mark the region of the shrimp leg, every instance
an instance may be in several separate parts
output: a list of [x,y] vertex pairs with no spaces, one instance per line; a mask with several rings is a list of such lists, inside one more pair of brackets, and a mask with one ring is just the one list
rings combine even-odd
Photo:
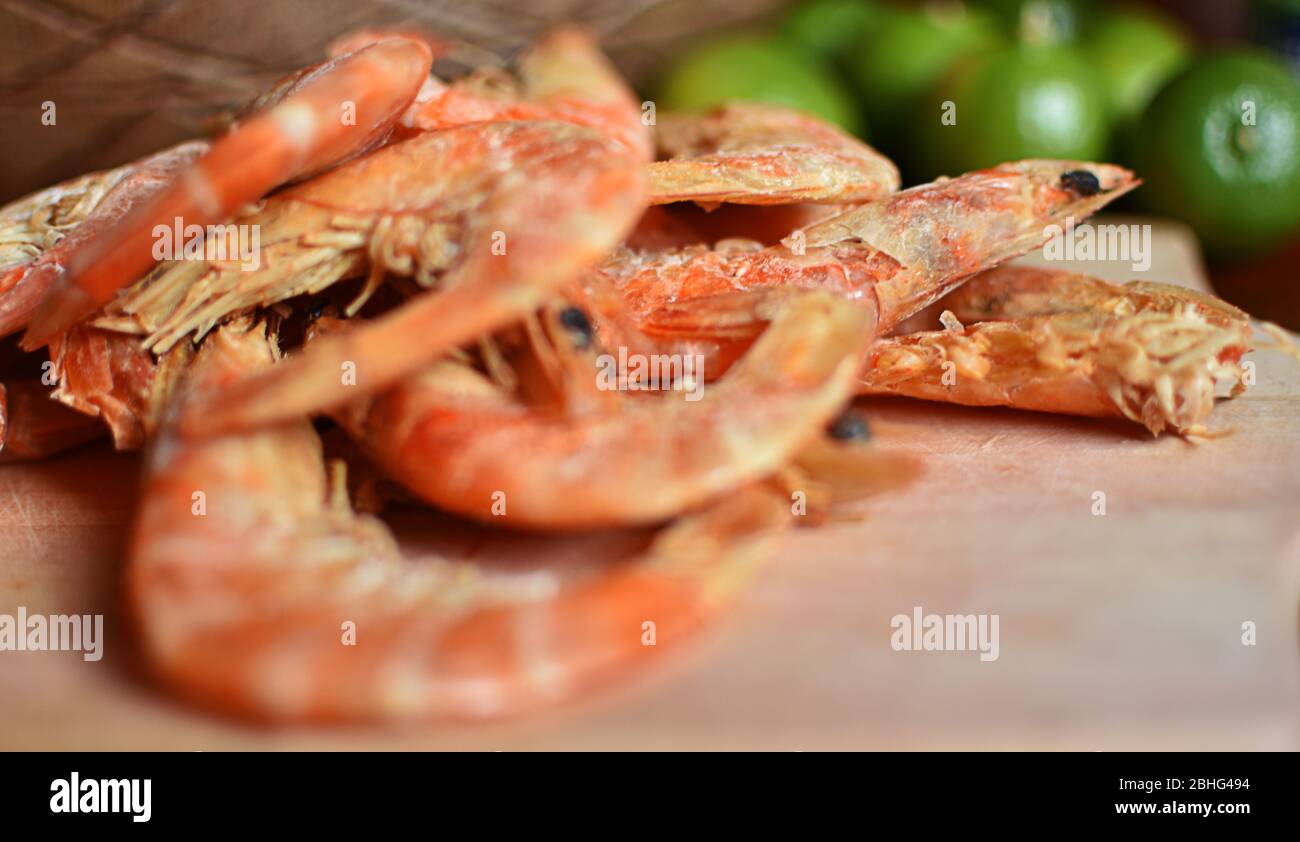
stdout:
[[0,338],[25,327],[41,299],[65,270],[69,257],[136,208],[151,199],[174,180],[176,173],[194,161],[208,147],[204,141],[191,141],[116,169],[86,176],[61,184],[0,210],[0,250],[25,249],[27,260],[0,259]]
[[[307,420],[296,420],[254,432],[197,440],[179,437],[174,424],[167,426],[151,451],[128,571],[128,592],[150,665],[163,681],[193,700],[263,720],[368,719],[420,716],[487,717],[514,713],[566,698],[646,661],[688,636],[725,606],[744,577],[770,549],[787,517],[783,503],[766,489],[748,487],[663,529],[639,556],[574,580],[553,572],[537,573],[521,584],[503,583],[476,566],[403,559],[386,527],[331,496],[319,440]],[[185,397],[224,387],[247,371],[270,364],[274,354],[260,333],[227,325],[204,341]],[[647,621],[656,625],[656,647],[642,645]],[[355,645],[343,645],[348,624],[355,633]]]
[[1074,273],[1025,267],[1004,267],[978,276],[941,301],[952,329],[905,334],[879,340],[873,345],[862,375],[861,393],[901,395],[975,406],[999,406],[1085,416],[1129,418],[1156,434],[1167,428],[1181,434],[1197,434],[1214,407],[1217,382],[1241,380],[1241,358],[1252,347],[1250,317],[1225,302],[1187,289],[1138,281],[1119,286]]

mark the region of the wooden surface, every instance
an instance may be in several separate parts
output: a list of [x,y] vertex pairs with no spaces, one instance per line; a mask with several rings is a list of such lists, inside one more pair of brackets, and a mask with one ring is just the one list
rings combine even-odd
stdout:
[[[1297,621],[1300,584],[1300,367],[1277,354],[1255,353],[1259,384],[1243,397],[1219,405],[1211,424],[1233,434],[1202,444],[1149,436],[1132,425],[888,400],[865,401],[880,442],[922,456],[927,472],[912,486],[871,503],[868,521],[796,531],[743,597],[737,609],[697,645],[610,693],[540,716],[497,724],[271,730],[224,720],[173,702],[141,675],[120,605],[121,555],[136,479],[137,459],[92,449],[39,465],[0,467],[0,612],[104,613],[108,639],[103,661],[85,664],[76,653],[0,653],[0,748],[128,749],[431,748],[534,749],[848,748],[1293,749],[1298,748]],[[986,664],[970,653],[898,653],[890,648],[890,618],[916,606],[930,613],[988,613],[1000,616],[1000,658]],[[1159,225],[1150,280],[1201,282],[1196,249],[1181,228]],[[1079,269],[1119,280],[1133,275],[1126,265],[1093,263]],[[1241,626],[1256,623],[1258,644],[1243,647]],[[1106,493],[1107,515],[1091,514],[1095,491]]]

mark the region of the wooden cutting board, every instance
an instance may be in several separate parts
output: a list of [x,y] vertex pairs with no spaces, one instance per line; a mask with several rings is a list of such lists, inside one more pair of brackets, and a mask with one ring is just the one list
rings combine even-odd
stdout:
[[[107,638],[104,660],[87,664],[75,653],[0,652],[0,749],[271,749],[292,748],[619,749],[1062,748],[1088,750],[1203,748],[1290,749],[1300,748],[1297,619],[1300,584],[1300,366],[1276,353],[1255,353],[1259,384],[1243,397],[1220,405],[1211,422],[1232,435],[1195,445],[1169,436],[1154,439],[1133,425],[883,399],[863,402],[881,444],[918,455],[927,471],[914,485],[872,502],[867,521],[796,531],[746,592],[736,610],[695,646],[612,692],[534,717],[497,724],[270,730],[222,719],[171,701],[142,675],[121,607],[122,550],[138,471],[137,458],[91,449],[41,464],[0,467],[0,613],[104,613]],[[1000,657],[985,663],[972,653],[900,653],[891,648],[891,618],[919,607],[928,614],[997,614]],[[1160,222],[1154,227],[1153,266],[1140,277],[1205,287],[1196,245],[1184,228]],[[1089,263],[1075,268],[1119,281],[1135,276],[1126,264]],[[1242,626],[1254,622],[1257,642],[1244,646]],[[1098,491],[1107,495],[1105,516],[1092,514]]]

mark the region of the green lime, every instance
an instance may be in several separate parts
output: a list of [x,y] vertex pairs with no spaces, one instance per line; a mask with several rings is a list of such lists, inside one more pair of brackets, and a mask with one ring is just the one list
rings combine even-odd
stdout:
[[1070,47],[1019,44],[981,57],[950,75],[914,119],[919,174],[932,177],[942,174],[952,175],[1006,161],[1033,157],[1096,160],[1106,148],[1108,131],[1104,94],[1085,61]]
[[1136,119],[1161,86],[1188,62],[1191,54],[1190,42],[1177,27],[1153,12],[1129,10],[1117,10],[1102,17],[1091,30],[1084,49],[1106,90],[1113,115],[1120,120]]
[[728,36],[696,46],[673,64],[659,86],[658,105],[669,110],[699,110],[734,100],[760,101],[800,109],[819,116],[851,132],[861,133],[863,125],[851,96],[833,73],[815,60],[792,47],[769,37],[745,34]]
[[1218,254],[1247,254],[1265,251],[1300,226],[1300,86],[1281,61],[1263,52],[1236,50],[1200,59],[1173,79],[1156,95],[1139,123],[1135,163],[1146,184],[1138,195],[1149,208],[1185,219],[1197,230],[1208,250]]
[[920,9],[888,9],[873,29],[859,44],[856,53],[847,59],[863,98],[868,119],[884,144],[891,145],[898,140],[898,128],[908,114],[914,112],[930,88],[956,64],[971,56],[993,48],[999,43],[996,26],[988,15],[974,12],[962,4],[931,4]]
[[781,34],[798,46],[826,59],[837,60],[842,58],[878,24],[885,11],[873,0],[807,0],[794,7],[784,20],[781,29]]

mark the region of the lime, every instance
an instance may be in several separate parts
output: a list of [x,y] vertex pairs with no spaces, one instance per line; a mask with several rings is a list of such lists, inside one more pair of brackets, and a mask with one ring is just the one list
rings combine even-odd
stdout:
[[859,44],[856,53],[847,59],[863,97],[868,118],[884,145],[896,145],[898,127],[909,113],[913,113],[930,88],[961,60],[998,45],[997,30],[992,18],[985,14],[973,12],[962,4],[932,4],[918,9],[888,9],[880,18],[877,24]]
[[1300,225],[1300,86],[1281,61],[1263,52],[1235,50],[1199,60],[1174,78],[1156,95],[1139,123],[1135,164],[1147,184],[1138,194],[1148,208],[1185,219],[1197,230],[1208,250],[1218,254],[1249,254],[1267,250]]
[[781,34],[798,46],[828,60],[840,60],[877,25],[884,12],[874,0],[807,0],[795,6],[785,19],[781,28]]
[[1191,52],[1188,40],[1178,28],[1152,11],[1117,10],[1102,17],[1092,28],[1084,49],[1106,90],[1113,116],[1121,120],[1136,119],[1159,88],[1188,62]]
[[1020,44],[983,56],[950,75],[915,118],[918,173],[930,177],[963,172],[1007,161],[1033,157],[1096,160],[1106,148],[1107,132],[1105,97],[1088,66],[1073,49],[1063,46],[1039,46]]
[[786,106],[810,112],[855,133],[862,131],[862,121],[851,96],[834,73],[810,56],[775,38],[753,34],[729,35],[700,44],[676,60],[658,86],[658,106],[670,110],[692,110],[708,108],[732,100],[751,100]]

